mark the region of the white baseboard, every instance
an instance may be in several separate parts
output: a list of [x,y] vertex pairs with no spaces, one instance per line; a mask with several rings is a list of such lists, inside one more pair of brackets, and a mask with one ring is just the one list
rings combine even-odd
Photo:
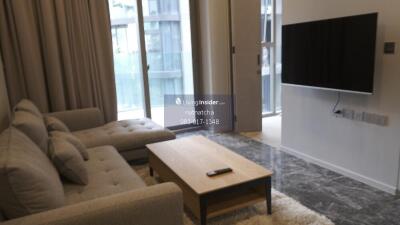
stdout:
[[293,155],[306,161],[309,162],[316,164],[320,166],[331,170],[340,174],[344,175],[361,182],[376,188],[394,195],[398,192],[397,188],[393,186],[389,185],[373,179],[357,173],[353,171],[347,169],[333,164],[320,159],[314,157],[293,149],[285,146],[281,146],[281,150],[289,154]]

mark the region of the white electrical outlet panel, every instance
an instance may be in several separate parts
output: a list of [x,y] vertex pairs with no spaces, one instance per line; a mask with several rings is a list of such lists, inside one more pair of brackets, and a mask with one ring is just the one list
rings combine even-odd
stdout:
[[348,109],[343,109],[342,112],[342,117],[348,119],[353,120],[355,115],[355,114],[354,110]]
[[381,126],[387,126],[388,122],[388,116],[381,115],[372,113],[364,112],[357,112],[354,110],[345,108],[341,110],[340,116],[347,119],[352,120],[373,124]]
[[363,121],[369,123],[378,125],[382,126],[386,126],[388,121],[388,118],[389,117],[376,114],[364,112],[363,119]]

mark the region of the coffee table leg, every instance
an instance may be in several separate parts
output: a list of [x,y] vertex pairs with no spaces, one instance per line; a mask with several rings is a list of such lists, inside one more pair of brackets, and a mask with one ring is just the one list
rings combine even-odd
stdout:
[[202,225],[206,225],[207,223],[207,198],[204,196],[200,196],[200,224]]
[[149,172],[151,177],[152,176],[153,177],[154,176],[154,172],[152,167],[149,167]]
[[268,177],[266,181],[266,198],[267,208],[267,212],[270,216],[272,213],[272,199],[271,192],[272,186],[271,181],[271,177]]

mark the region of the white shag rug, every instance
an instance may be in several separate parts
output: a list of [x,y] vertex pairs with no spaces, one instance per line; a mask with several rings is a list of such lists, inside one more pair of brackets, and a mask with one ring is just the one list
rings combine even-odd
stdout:
[[[334,225],[334,223],[324,216],[305,207],[295,200],[273,189],[272,192],[272,215],[267,215],[266,210],[266,201],[248,207],[233,211],[217,217],[209,219],[207,223],[209,225]],[[140,166],[133,166],[133,168],[145,182],[148,186],[158,184],[157,180],[150,176],[147,165],[142,165]],[[192,216],[190,212],[184,214],[184,225],[197,225],[198,223],[196,219]]]

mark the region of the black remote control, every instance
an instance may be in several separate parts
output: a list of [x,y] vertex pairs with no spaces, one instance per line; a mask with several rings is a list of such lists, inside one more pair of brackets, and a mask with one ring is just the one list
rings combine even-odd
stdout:
[[232,172],[232,169],[230,168],[224,168],[222,169],[215,170],[213,171],[207,172],[207,176],[211,177],[219,175],[230,172]]

